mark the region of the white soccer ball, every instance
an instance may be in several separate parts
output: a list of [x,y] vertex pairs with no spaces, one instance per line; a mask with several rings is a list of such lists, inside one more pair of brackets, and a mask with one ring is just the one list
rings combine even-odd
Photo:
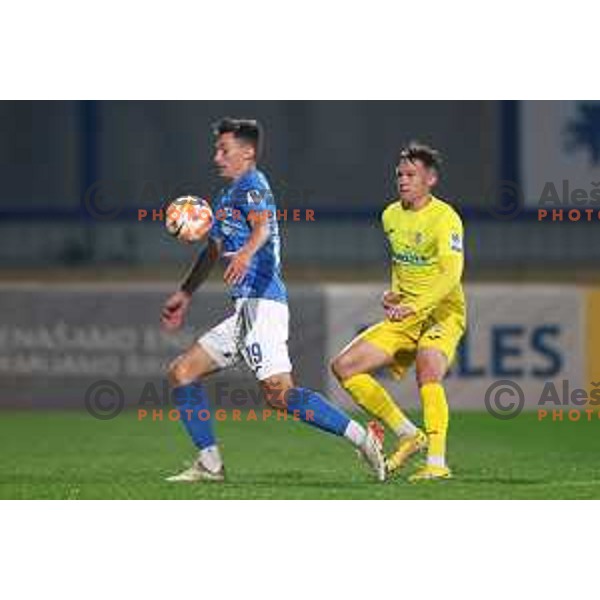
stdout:
[[169,234],[181,241],[189,243],[202,241],[208,234],[214,222],[214,218],[213,213],[209,204],[206,200],[196,196],[182,196],[170,202],[166,208],[165,223],[166,228]]

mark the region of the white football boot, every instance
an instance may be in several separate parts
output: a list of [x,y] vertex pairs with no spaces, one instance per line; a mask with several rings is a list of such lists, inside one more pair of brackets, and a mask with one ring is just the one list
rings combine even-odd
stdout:
[[368,427],[363,444],[358,448],[361,455],[371,468],[379,482],[385,481],[386,476],[385,459],[380,441],[373,433]]
[[175,475],[165,478],[165,481],[170,482],[184,482],[188,483],[205,482],[223,482],[225,478],[225,472],[223,466],[216,472],[211,471],[204,466],[198,458],[192,465],[191,467]]

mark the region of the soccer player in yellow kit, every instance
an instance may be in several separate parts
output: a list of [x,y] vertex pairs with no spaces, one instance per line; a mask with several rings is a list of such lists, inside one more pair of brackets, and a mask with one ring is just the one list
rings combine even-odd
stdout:
[[[445,458],[448,421],[448,406],[442,382],[465,330],[466,318],[465,300],[461,282],[463,267],[463,229],[461,219],[451,206],[431,193],[438,180],[440,162],[438,152],[424,145],[413,143],[401,151],[396,173],[399,198],[386,207],[382,215],[383,228],[389,243],[392,262],[391,289],[383,294],[382,303],[385,319],[359,335],[333,360],[331,367],[340,384],[363,409],[385,423],[398,437],[398,447],[386,460],[387,473],[392,473],[402,467],[414,453],[427,449],[427,463],[408,479],[413,482],[452,477]],[[394,401],[388,392],[370,373],[387,366],[400,378],[414,362],[423,410],[425,433],[416,427]]]

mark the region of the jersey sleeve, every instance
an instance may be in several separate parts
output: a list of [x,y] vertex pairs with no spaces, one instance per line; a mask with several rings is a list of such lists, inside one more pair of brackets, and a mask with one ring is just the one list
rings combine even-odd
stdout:
[[385,234],[386,230],[387,216],[388,212],[387,208],[382,211],[380,219],[381,221],[382,228]]
[[386,207],[381,214],[381,225],[387,240],[389,237],[391,224],[392,212],[390,209],[391,204],[390,206]]
[[432,309],[460,283],[464,265],[463,242],[463,227],[460,217],[452,210],[449,215],[445,215],[436,228],[435,240],[439,271],[438,276],[433,284],[427,291],[420,295],[412,305],[416,313],[426,312]]
[[[381,222],[382,230],[388,245],[391,246],[390,234],[391,222],[391,211],[389,206],[382,211],[381,217]],[[399,287],[398,275],[395,268],[391,268],[391,280],[390,284],[392,290],[397,291]]]

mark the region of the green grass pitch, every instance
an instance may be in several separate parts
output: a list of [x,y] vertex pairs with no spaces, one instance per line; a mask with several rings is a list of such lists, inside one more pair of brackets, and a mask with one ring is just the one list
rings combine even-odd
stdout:
[[599,422],[538,422],[536,414],[524,413],[512,421],[499,421],[484,413],[452,412],[449,445],[449,461],[454,470],[455,480],[410,485],[405,478],[418,465],[416,460],[399,476],[383,484],[374,482],[349,445],[344,441],[295,422],[234,422],[230,420],[216,424],[223,451],[229,480],[225,483],[173,484],[163,482],[164,477],[179,470],[195,454],[180,424],[171,422],[138,421],[135,413],[124,413],[112,421],[98,421],[86,414],[66,411],[30,412],[2,411],[0,415],[0,498],[27,499],[402,499],[491,499],[600,498],[600,469],[598,449]]

